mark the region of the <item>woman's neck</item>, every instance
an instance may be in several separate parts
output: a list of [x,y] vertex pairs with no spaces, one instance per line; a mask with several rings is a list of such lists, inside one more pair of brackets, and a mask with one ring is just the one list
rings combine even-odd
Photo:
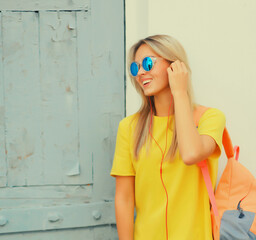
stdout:
[[163,94],[154,96],[154,103],[156,110],[156,115],[161,117],[168,116],[168,112],[170,107],[170,103],[172,105],[170,110],[169,115],[173,115],[174,113],[174,107],[173,98],[170,90],[168,93]]

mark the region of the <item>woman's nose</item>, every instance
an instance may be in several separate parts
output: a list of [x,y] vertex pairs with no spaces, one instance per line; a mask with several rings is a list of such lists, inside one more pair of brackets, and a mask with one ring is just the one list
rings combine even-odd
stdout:
[[145,71],[143,67],[141,65],[140,67],[137,75],[140,75],[145,74]]

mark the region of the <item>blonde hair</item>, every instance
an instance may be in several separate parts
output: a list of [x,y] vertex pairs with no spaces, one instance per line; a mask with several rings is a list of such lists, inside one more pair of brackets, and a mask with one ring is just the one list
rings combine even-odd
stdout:
[[[144,144],[145,144],[149,136],[149,131],[151,115],[150,112],[151,111],[149,98],[145,96],[143,91],[141,87],[134,76],[132,76],[129,70],[130,64],[135,60],[135,56],[137,51],[141,45],[145,44],[161,57],[170,62],[178,60],[182,61],[187,66],[189,78],[188,83],[188,95],[191,107],[194,107],[193,96],[193,92],[191,84],[191,70],[189,66],[187,56],[185,51],[181,44],[177,40],[170,36],[166,35],[154,35],[140,40],[131,47],[128,54],[127,65],[130,78],[132,83],[140,95],[142,99],[142,104],[138,112],[137,117],[138,115],[137,122],[134,133],[134,150],[133,148],[135,158],[137,159],[139,152]],[[166,156],[165,160],[168,159],[172,160],[175,156],[178,148],[177,133],[174,120],[173,137],[172,142]],[[154,103],[154,96],[150,96],[151,101],[154,114],[156,114],[156,111]],[[152,123],[153,125],[153,118]]]

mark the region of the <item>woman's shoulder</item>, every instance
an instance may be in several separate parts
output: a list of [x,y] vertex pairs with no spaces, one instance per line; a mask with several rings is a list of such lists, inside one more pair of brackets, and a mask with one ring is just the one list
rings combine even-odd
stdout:
[[194,107],[194,109],[195,111],[200,113],[201,112],[203,116],[211,116],[215,115],[216,116],[225,117],[225,114],[219,109],[214,107],[210,107],[197,104]]
[[210,121],[214,123],[214,122],[217,123],[217,122],[221,123],[225,125],[226,119],[225,115],[220,109],[213,107],[207,107],[200,105],[197,106],[200,112],[201,111],[203,113],[200,118],[199,120],[199,124],[206,121]]
[[124,127],[122,128],[127,128],[132,126],[133,125],[134,125],[138,118],[139,114],[138,112],[136,113],[135,113],[131,115],[125,117],[119,122],[119,126]]
[[217,108],[212,107],[214,108],[209,108],[205,111],[204,116],[205,117],[212,117],[214,116],[220,118],[225,118],[225,116],[224,112]]

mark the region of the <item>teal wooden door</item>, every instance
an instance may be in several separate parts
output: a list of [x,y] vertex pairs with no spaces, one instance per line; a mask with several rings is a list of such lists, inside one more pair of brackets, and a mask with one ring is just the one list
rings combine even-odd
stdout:
[[124,115],[124,2],[117,0],[106,1],[102,0],[78,0],[68,1],[0,0],[0,171],[0,238],[8,240],[13,239],[67,239],[85,240],[118,239],[115,226],[114,199],[114,180],[109,176],[115,145],[115,139],[118,123]]

